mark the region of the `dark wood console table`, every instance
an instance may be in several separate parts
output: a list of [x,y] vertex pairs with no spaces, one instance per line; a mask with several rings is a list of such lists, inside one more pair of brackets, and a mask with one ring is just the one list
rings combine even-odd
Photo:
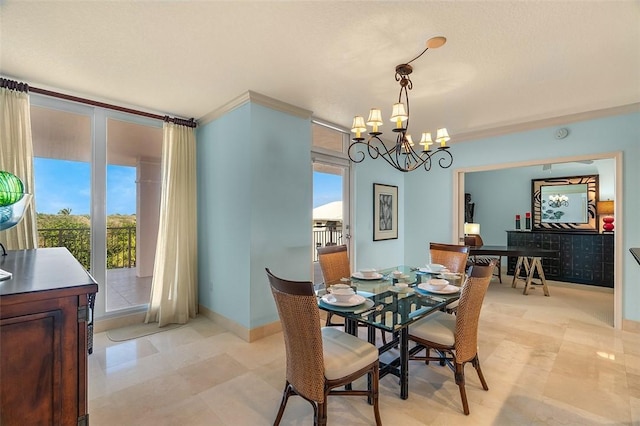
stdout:
[[536,273],[541,280],[545,297],[550,295],[541,261],[544,258],[557,258],[559,254],[557,250],[523,246],[492,246],[484,245],[482,246],[470,246],[469,253],[470,256],[499,256],[516,257],[517,259],[514,270],[512,283],[512,287],[516,287],[517,281],[520,277],[520,272],[523,267],[525,271],[525,285],[522,294],[527,295],[528,291],[531,287],[533,278]]
[[66,248],[47,248],[43,249],[9,251],[7,256],[0,256],[0,268],[12,273],[12,279],[0,281],[0,376],[0,422],[3,426],[18,425],[88,425],[88,327],[90,306],[98,287],[94,280]]
[[[558,258],[542,258],[542,267],[547,279],[613,288],[614,284],[614,234],[601,234],[593,232],[577,231],[507,231],[507,244],[512,245],[556,250],[560,253]],[[517,257],[508,257],[508,274],[513,274],[515,270]]]

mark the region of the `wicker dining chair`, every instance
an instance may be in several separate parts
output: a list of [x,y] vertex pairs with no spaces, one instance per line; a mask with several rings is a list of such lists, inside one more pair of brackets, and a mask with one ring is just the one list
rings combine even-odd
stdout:
[[435,243],[431,242],[429,252],[431,259],[431,263],[444,265],[450,272],[455,273],[465,274],[469,252],[469,247],[464,245],[458,245],[439,243]]
[[[327,422],[327,399],[329,395],[364,395],[373,406],[376,425],[381,425],[378,402],[379,388],[379,365],[377,348],[365,341],[335,328],[320,326],[319,310],[312,283],[286,280],[274,276],[269,269],[265,269],[267,274],[282,326],[286,352],[286,382],[281,403],[273,425],[278,425],[282,418],[289,396],[298,395],[311,403],[314,410],[314,424],[324,426]],[[369,376],[367,390],[356,390],[347,385],[365,375]],[[335,389],[344,385],[345,389]]]
[[[325,287],[328,290],[332,285],[340,283],[342,278],[349,278],[351,275],[349,259],[346,245],[340,245],[336,246],[328,246],[317,248],[318,258],[324,281]],[[330,326],[343,325],[341,324],[332,322],[332,313],[327,311],[326,321],[325,325]]]
[[[464,365],[470,361],[476,370],[484,390],[489,390],[481,369],[478,354],[478,326],[481,307],[496,263],[492,261],[488,266],[473,266],[466,283],[462,288],[456,315],[438,311],[416,322],[409,327],[409,340],[415,342],[416,346],[410,350],[410,360],[434,361],[439,361],[442,365],[446,364],[453,370],[456,384],[458,385],[462,401],[464,414],[469,415],[469,407],[466,394],[465,384]],[[426,352],[424,356],[417,355],[424,348]],[[437,356],[431,356],[431,348],[437,352]]]
[[[325,287],[327,289],[332,285],[340,283],[342,278],[349,278],[351,275],[350,264],[346,245],[341,245],[337,246],[328,246],[317,248],[319,262],[323,276]],[[342,326],[342,323],[336,323],[332,322],[333,312],[327,312],[325,326]],[[387,342],[385,332],[380,329],[381,338],[384,345]],[[365,325],[359,322],[360,327]]]

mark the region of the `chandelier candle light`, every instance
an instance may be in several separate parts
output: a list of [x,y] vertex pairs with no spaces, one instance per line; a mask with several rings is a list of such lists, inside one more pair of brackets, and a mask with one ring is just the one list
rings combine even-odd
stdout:
[[[433,156],[440,155],[438,163],[441,168],[449,168],[452,164],[453,158],[446,143],[450,138],[446,128],[437,129],[435,142],[440,145],[434,150],[430,149],[433,142],[430,132],[423,132],[419,144],[423,146],[422,150],[416,150],[411,135],[407,133],[408,129],[410,113],[408,91],[412,89],[412,82],[409,76],[414,68],[409,64],[421,56],[429,49],[437,49],[446,43],[446,38],[441,36],[429,39],[423,52],[407,63],[396,66],[395,80],[400,83],[400,91],[397,103],[393,105],[392,113],[390,119],[395,125],[393,132],[397,133],[395,144],[389,148],[379,137],[383,133],[378,130],[383,124],[381,109],[375,108],[371,109],[366,125],[362,116],[355,116],[352,125],[352,131],[355,135],[348,150],[349,159],[358,164],[366,158],[365,150],[372,159],[382,158],[399,171],[406,172],[412,171],[422,167],[427,171],[431,170]],[[362,134],[367,131],[367,125],[372,128],[366,141]]]
[[556,208],[564,206],[568,206],[568,198],[566,195],[554,194],[549,196],[549,203],[548,203],[550,207],[554,207]]

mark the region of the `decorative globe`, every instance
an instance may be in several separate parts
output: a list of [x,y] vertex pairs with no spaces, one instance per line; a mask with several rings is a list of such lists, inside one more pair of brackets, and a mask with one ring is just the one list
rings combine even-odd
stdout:
[[11,173],[4,171],[0,171],[0,231],[14,227],[21,219],[31,198],[31,194],[24,194],[24,184],[18,177]]
[[0,208],[14,204],[24,197],[24,183],[15,175],[5,171],[0,171]]

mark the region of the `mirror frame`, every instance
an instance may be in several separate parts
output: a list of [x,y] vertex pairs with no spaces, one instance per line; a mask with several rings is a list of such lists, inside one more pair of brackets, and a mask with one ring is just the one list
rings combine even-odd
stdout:
[[[535,231],[586,231],[598,232],[596,207],[598,199],[599,189],[599,175],[585,175],[583,176],[559,177],[544,179],[532,179],[532,210],[533,214],[532,229]],[[587,210],[587,223],[554,223],[542,222],[541,201],[541,188],[544,186],[555,186],[574,185],[577,184],[587,184],[587,190],[588,201]]]

